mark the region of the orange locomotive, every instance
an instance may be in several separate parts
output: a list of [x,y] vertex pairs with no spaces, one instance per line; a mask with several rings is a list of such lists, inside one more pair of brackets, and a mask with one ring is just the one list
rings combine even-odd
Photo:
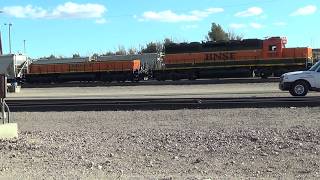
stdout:
[[139,70],[140,68],[140,61],[138,60],[133,60],[131,61],[115,61],[93,62],[81,63],[59,64],[31,64],[29,68],[29,74],[42,74],[61,73],[66,73],[93,72],[104,72],[125,71],[132,71]]
[[34,62],[29,66],[29,71],[26,77],[26,81],[30,83],[42,83],[55,82],[78,81],[103,81],[107,82],[116,81],[137,81],[139,77],[138,73],[140,69],[140,60],[129,60],[107,61],[92,61],[88,58],[78,58],[76,59],[70,59],[46,60],[42,60]]
[[284,48],[287,42],[286,38],[272,37],[264,40],[256,39],[247,39],[240,41],[217,42],[170,44],[166,45],[165,49],[164,66],[161,70],[156,70],[154,73],[155,79],[162,80],[170,79],[175,80],[185,78],[190,79],[220,77],[236,77],[256,75],[264,78],[273,74],[275,76],[279,76],[283,73],[294,70],[301,70],[306,69],[309,63],[312,63],[312,48]]

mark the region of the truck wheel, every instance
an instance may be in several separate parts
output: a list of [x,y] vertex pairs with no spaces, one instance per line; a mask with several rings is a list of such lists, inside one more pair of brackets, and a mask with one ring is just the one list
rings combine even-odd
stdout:
[[304,96],[308,93],[309,89],[309,87],[307,83],[303,81],[298,81],[294,83],[289,91],[292,96]]

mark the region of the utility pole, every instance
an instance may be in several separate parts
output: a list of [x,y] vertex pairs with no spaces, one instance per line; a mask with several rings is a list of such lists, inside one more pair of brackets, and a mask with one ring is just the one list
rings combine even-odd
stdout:
[[[2,45],[1,33],[1,29],[0,32],[0,55],[2,55],[3,54]],[[4,12],[2,11],[0,11],[0,14]]]
[[26,40],[23,40],[24,53],[25,55],[26,53]]
[[8,25],[9,33],[9,38],[8,36],[9,40],[9,54],[12,54],[11,43],[11,28],[12,24],[10,23],[6,24],[3,25]]

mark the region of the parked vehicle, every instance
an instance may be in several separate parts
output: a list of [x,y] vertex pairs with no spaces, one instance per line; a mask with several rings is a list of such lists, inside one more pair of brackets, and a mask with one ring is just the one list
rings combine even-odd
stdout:
[[291,72],[283,74],[280,78],[280,82],[279,86],[280,90],[285,91],[289,91],[292,96],[305,96],[310,91],[320,91],[320,61],[319,61],[310,68],[309,70],[305,71],[299,71]]

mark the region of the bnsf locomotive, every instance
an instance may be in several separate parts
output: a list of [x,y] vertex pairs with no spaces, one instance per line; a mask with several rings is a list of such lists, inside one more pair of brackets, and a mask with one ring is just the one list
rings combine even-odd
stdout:
[[[121,56],[90,58],[79,58],[63,60],[41,60],[33,62],[29,67],[28,72],[25,76],[26,81],[31,83],[44,82],[89,81],[104,81],[108,82],[115,81],[138,81],[147,77],[159,80],[171,80],[188,79],[211,78],[234,77],[245,77],[258,76],[264,78],[272,75],[279,76],[284,73],[295,70],[305,70],[312,61],[312,49],[304,47],[302,48],[286,48],[287,39],[278,37],[272,37],[264,40],[256,39],[247,39],[239,41],[191,43],[171,43],[165,45],[164,55],[161,59],[156,56],[151,56],[146,54],[138,55]],[[140,60],[145,57],[153,57],[152,63],[158,64],[147,71],[144,69]],[[147,62],[144,58],[143,62]]]
[[73,59],[46,60],[42,60],[36,61],[29,65],[29,70],[25,77],[25,81],[28,83],[59,83],[71,81],[101,81],[105,82],[120,81],[139,81],[139,72],[141,65],[139,60],[123,60],[103,61],[99,61],[93,60],[89,58],[71,58]]
[[239,41],[218,42],[190,43],[174,44],[176,43],[169,44],[165,46],[164,68],[159,70],[154,70],[154,77],[159,80],[164,80],[169,79],[173,80],[184,79],[231,77],[243,77],[258,76],[265,78],[272,75],[277,76],[289,71],[306,69],[312,62],[312,48],[286,48],[285,45],[287,42],[286,38],[272,37],[264,40],[256,39],[247,39]]

